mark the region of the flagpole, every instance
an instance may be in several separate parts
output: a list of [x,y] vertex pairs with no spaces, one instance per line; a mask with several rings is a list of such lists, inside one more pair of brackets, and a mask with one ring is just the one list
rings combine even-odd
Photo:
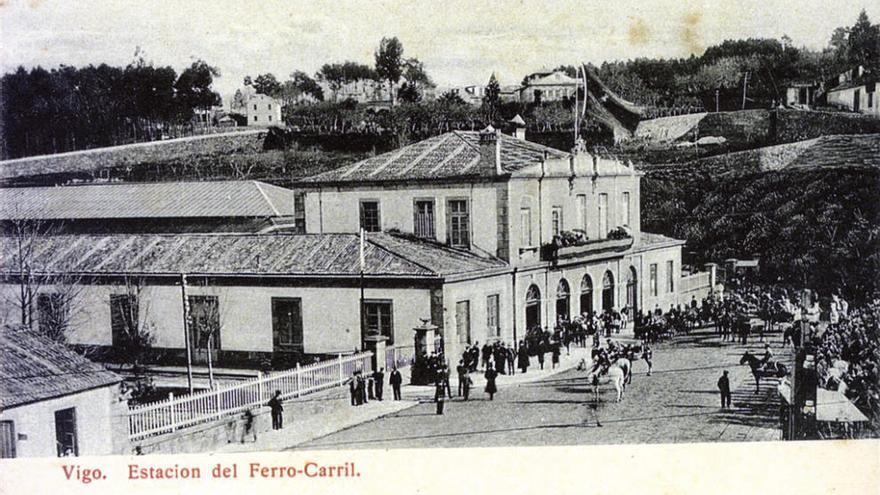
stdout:
[[359,270],[360,274],[359,278],[360,298],[359,311],[360,319],[361,351],[364,351],[365,328],[364,301],[364,283],[365,261],[365,232],[363,228],[360,229],[359,250]]

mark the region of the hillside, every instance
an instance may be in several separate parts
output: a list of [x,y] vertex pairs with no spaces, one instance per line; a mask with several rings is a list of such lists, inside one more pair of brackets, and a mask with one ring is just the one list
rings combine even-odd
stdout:
[[767,277],[821,288],[837,284],[856,297],[863,297],[877,288],[880,278],[880,134],[855,136],[837,135],[672,164],[638,166],[646,174],[642,184],[642,220],[644,229],[688,240],[688,249],[699,254],[696,261],[721,260],[731,257],[760,256]]

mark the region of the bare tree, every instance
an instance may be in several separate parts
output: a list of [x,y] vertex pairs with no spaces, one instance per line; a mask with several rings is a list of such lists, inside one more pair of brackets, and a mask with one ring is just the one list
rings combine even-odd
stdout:
[[109,302],[112,316],[119,324],[114,340],[114,345],[127,362],[131,364],[137,372],[141,367],[146,359],[148,353],[155,341],[154,328],[153,322],[149,319],[150,301],[148,297],[144,297],[145,293],[144,280],[134,277],[126,277],[124,283],[125,292],[120,295],[112,296]]
[[17,308],[20,317],[19,323],[33,330],[36,316],[36,322],[40,331],[54,340],[67,343],[67,332],[71,322],[81,310],[82,276],[75,272],[76,267],[62,256],[58,260],[52,250],[45,249],[48,239],[60,232],[62,224],[31,220],[11,220],[9,230],[12,246],[11,259],[11,267],[18,285],[13,303]]

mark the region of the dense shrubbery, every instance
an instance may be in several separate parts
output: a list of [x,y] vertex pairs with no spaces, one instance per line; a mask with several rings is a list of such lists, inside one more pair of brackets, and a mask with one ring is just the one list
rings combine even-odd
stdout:
[[842,287],[852,296],[860,298],[877,289],[880,278],[880,206],[876,199],[880,181],[880,171],[873,169],[802,169],[735,176],[688,174],[660,179],[647,176],[642,183],[643,229],[688,239],[689,247],[707,260],[723,260],[730,257],[760,256],[762,260],[762,273],[770,280],[778,280],[815,287]]

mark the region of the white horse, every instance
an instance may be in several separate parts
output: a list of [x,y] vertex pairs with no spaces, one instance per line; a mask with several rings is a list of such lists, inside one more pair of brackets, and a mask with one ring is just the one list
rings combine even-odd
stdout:
[[[632,368],[631,362],[625,358],[619,358],[604,370],[598,370],[599,375],[607,374],[617,393],[617,402],[621,402]],[[582,358],[576,370],[585,371],[593,369],[592,360],[589,363],[586,358]]]

